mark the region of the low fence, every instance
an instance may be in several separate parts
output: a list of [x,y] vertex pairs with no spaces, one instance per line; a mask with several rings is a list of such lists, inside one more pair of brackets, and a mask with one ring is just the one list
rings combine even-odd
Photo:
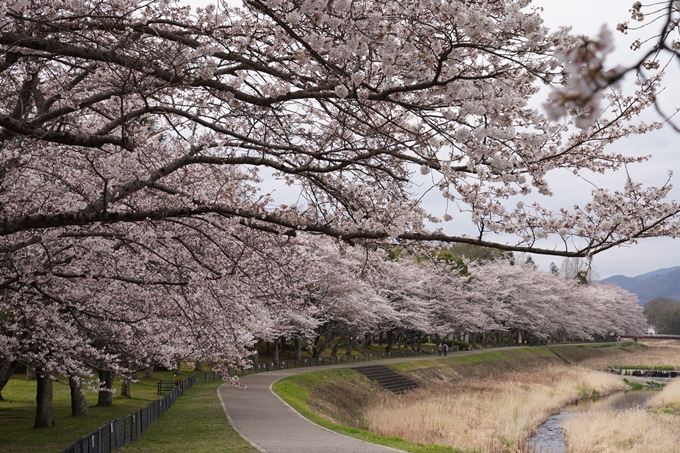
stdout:
[[434,353],[434,350],[427,351],[405,350],[397,351],[364,354],[344,355],[333,357],[311,358],[284,360],[277,362],[261,362],[253,365],[249,368],[241,368],[229,371],[231,375],[237,375],[242,376],[250,374],[287,369],[310,367],[329,365],[355,363],[378,360],[415,356],[430,355]]
[[82,437],[60,453],[112,453],[135,440],[149,428],[150,424],[171,407],[183,392],[194,385],[197,381],[202,382],[207,382],[220,378],[211,372],[197,372],[172,388],[164,398],[154,401],[146,407],[124,417],[113,420],[87,435]]

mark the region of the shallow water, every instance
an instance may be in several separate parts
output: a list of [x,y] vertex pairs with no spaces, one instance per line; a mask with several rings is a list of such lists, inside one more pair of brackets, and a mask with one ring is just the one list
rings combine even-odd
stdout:
[[640,407],[645,408],[649,400],[658,393],[657,391],[645,390],[639,391],[632,391],[625,393],[618,393],[597,399],[583,402],[565,407],[560,413],[549,417],[544,424],[539,427],[536,433],[530,440],[529,444],[534,447],[537,453],[566,453],[566,446],[562,426],[564,420],[595,409],[602,410],[622,411]]

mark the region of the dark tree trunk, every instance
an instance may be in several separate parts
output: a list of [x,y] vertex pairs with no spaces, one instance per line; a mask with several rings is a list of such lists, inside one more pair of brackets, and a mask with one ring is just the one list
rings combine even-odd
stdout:
[[348,332],[346,335],[346,355],[348,355],[348,356],[352,354],[352,337],[350,333]]
[[279,361],[279,349],[280,343],[278,339],[276,339],[273,343],[273,361],[274,363],[278,363]]
[[302,343],[302,342],[299,338],[295,338],[294,341],[294,359],[301,359]]
[[99,378],[104,388],[98,392],[98,400],[97,407],[108,407],[113,406],[113,392],[112,392],[115,375],[112,371],[98,370]]
[[393,342],[393,340],[394,336],[392,331],[391,330],[386,332],[386,343],[385,352],[390,352]]
[[29,380],[35,380],[37,379],[37,375],[35,369],[35,364],[31,362],[27,362],[26,379]]
[[331,356],[336,357],[337,357],[337,352],[341,344],[343,343],[344,339],[340,336],[337,341],[333,342],[331,352]]
[[[121,375],[121,395],[127,398],[131,398],[131,385],[132,381],[137,379],[137,374],[136,372],[124,375]],[[125,365],[129,370],[132,364],[129,359],[125,361]]]
[[78,377],[69,377],[69,383],[71,395],[71,405],[72,411],[71,415],[78,417],[83,416],[87,416],[88,414],[87,402],[84,393],[82,385],[82,378]]
[[10,361],[0,360],[0,401],[4,400],[1,393],[4,388],[12,376],[17,363],[16,361]]
[[315,342],[315,346],[313,350],[312,358],[317,358],[331,345],[332,334],[329,330],[323,337],[323,343],[321,339],[321,335],[317,337],[317,339]]
[[200,360],[197,360],[195,363],[195,367],[194,371],[199,372],[203,372],[204,370],[204,362]]
[[145,369],[144,376],[146,378],[153,378],[154,366],[155,365],[150,365],[149,367]]
[[128,398],[131,398],[131,380],[130,378],[126,376],[122,376],[121,379],[121,396]]
[[52,406],[53,398],[52,380],[48,372],[41,370],[37,370],[37,383],[36,404],[37,408],[34,428],[39,428],[50,427],[55,425]]
[[365,348],[371,345],[372,335],[370,334],[365,334],[361,346],[360,352],[361,354],[365,354]]

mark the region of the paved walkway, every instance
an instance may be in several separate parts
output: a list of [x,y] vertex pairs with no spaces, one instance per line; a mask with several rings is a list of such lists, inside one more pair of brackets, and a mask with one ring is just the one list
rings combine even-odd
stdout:
[[[355,367],[431,359],[438,359],[438,356],[423,356],[381,360],[366,362],[284,370],[255,374],[239,378],[248,389],[239,388],[227,383],[219,387],[218,394],[230,422],[239,433],[259,450],[268,453],[393,453],[401,450],[368,443],[330,431],[317,425],[296,412],[271,391],[271,385],[276,381],[286,376],[338,367]],[[452,351],[448,356],[471,355],[489,350]]]

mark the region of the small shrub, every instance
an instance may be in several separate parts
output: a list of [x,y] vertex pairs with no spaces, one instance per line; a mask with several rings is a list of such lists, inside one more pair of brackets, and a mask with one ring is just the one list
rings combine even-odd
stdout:
[[470,349],[470,347],[469,343],[459,340],[454,340],[454,345],[458,346],[459,350],[461,350],[465,351]]
[[644,389],[644,385],[640,383],[632,381],[627,380],[629,379],[624,378],[623,381],[631,388],[628,390],[634,391],[638,391]]

